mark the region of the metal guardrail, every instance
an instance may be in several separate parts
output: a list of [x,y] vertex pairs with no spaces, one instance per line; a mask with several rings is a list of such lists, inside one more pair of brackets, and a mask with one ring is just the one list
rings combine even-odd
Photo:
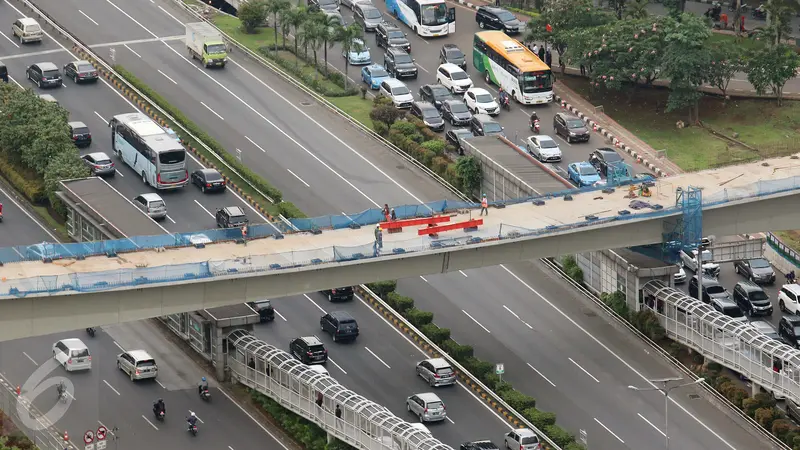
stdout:
[[767,241],[770,246],[780,253],[793,264],[796,266],[800,264],[800,254],[793,249],[788,246],[777,236],[770,232],[767,232]]
[[[552,270],[563,280],[577,291],[588,298],[620,327],[624,328],[648,345],[650,349],[665,359],[688,378],[697,378],[696,374],[653,341],[610,308],[593,292],[570,278],[556,263],[549,259],[545,258],[539,260],[546,266]],[[696,385],[702,389],[705,395],[712,398],[716,403],[729,409],[731,413],[748,424],[765,439],[780,448],[788,450],[789,448],[761,426],[752,418],[745,414],[706,382]]]

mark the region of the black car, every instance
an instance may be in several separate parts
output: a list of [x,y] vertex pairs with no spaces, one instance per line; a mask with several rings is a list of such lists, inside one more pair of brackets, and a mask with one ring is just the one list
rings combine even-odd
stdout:
[[782,317],[779,323],[779,329],[778,331],[781,338],[789,345],[796,348],[800,348],[798,345],[798,340],[800,337],[800,316],[791,315],[787,315]]
[[460,445],[460,450],[498,450],[497,445],[492,442],[488,440],[481,440],[477,441],[467,442]]
[[[718,280],[714,278],[704,277],[702,286],[703,292],[702,301],[705,303],[710,303],[712,298],[719,298],[730,299],[730,293],[720,284]],[[689,295],[693,298],[698,299],[698,279],[696,275],[690,280],[689,287]]]
[[191,183],[199,187],[203,193],[217,191],[224,191],[226,188],[226,184],[224,179],[218,171],[214,169],[198,169],[191,173]]
[[751,316],[756,315],[765,315],[770,316],[773,312],[773,307],[768,296],[761,287],[751,282],[738,282],[734,288],[733,293],[733,298],[736,303],[746,314]]
[[418,75],[418,69],[410,55],[400,48],[388,48],[384,55],[384,67],[391,76],[398,79],[408,77],[416,79]]
[[343,301],[349,301],[353,300],[354,296],[354,291],[352,287],[348,286],[349,287],[343,287],[326,290],[320,292],[327,297],[330,302]]
[[37,63],[30,66],[26,69],[26,77],[41,88],[50,87],[62,87],[62,77],[56,65],[49,62],[45,62],[43,63]]
[[236,206],[233,206],[217,209],[215,217],[217,227],[222,228],[237,228],[242,227],[249,222],[242,208]]
[[321,317],[320,322],[320,326],[323,331],[330,333],[335,343],[343,340],[355,340],[359,334],[359,330],[357,322],[348,312],[342,311],[333,311]]
[[445,123],[436,107],[432,103],[426,102],[414,102],[410,110],[410,113],[422,120],[424,124],[434,131],[443,131],[445,127]]
[[554,115],[553,124],[555,133],[564,137],[568,143],[577,142],[588,142],[590,138],[589,130],[585,123],[578,117],[572,114],[560,112]]
[[454,64],[466,71],[467,67],[466,57],[459,47],[454,44],[444,44],[441,49],[439,57],[440,64],[450,63]]
[[308,365],[315,364],[326,364],[328,357],[327,352],[321,340],[315,336],[307,336],[305,337],[299,337],[292,340],[289,347],[290,353],[303,363]]
[[309,11],[317,11],[321,10],[326,11],[339,11],[339,4],[337,0],[308,0],[307,4]]
[[248,302],[248,304],[255,312],[259,314],[261,323],[269,322],[275,320],[275,312],[274,308],[271,304],[271,300],[260,300],[262,301]]
[[376,40],[377,46],[387,49],[390,48],[399,48],[409,53],[411,52],[411,46],[406,34],[398,27],[389,23],[384,22],[376,27]]
[[67,64],[63,67],[64,77],[72,79],[75,83],[86,82],[96,82],[98,79],[98,72],[88,61],[82,60],[74,61]]
[[67,123],[70,129],[71,137],[75,145],[80,148],[89,146],[92,142],[92,137],[88,126],[84,124],[85,123],[77,121]]
[[775,282],[776,276],[774,271],[769,261],[763,258],[756,258],[752,259],[742,260],[735,261],[734,266],[736,273],[741,275],[755,283],[764,284],[771,284]]
[[590,154],[588,160],[597,170],[601,175],[607,177],[609,165],[616,167],[621,167],[624,163],[623,159],[614,149],[605,147],[607,148],[599,148]]
[[725,297],[719,297],[717,298],[712,298],[710,303],[713,309],[719,313],[742,322],[748,322],[742,310],[731,298]]
[[503,31],[507,34],[517,34],[523,30],[523,25],[512,13],[505,9],[493,6],[480,6],[476,13],[476,21],[481,29],[490,29]]
[[467,138],[474,137],[473,133],[467,129],[449,129],[446,134],[446,139],[447,143],[454,146],[458,151],[460,155],[464,155],[464,144],[462,140]]
[[449,90],[440,84],[428,84],[422,86],[419,90],[419,94],[420,100],[431,103],[438,109],[441,109],[443,102],[447,100],[454,100]]
[[463,101],[453,100],[445,100],[441,108],[441,111],[443,119],[450,122],[454,126],[460,126],[469,125],[472,118],[472,114],[466,105]]
[[6,65],[4,63],[0,62],[0,80],[7,83],[9,82],[8,70]]
[[470,121],[470,126],[472,133],[476,136],[485,136],[496,135],[505,136],[502,126],[490,116],[485,114],[475,114]]

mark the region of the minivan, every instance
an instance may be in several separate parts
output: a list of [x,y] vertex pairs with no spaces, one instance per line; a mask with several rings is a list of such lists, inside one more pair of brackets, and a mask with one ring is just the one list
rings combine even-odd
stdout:
[[146,193],[138,196],[133,199],[133,204],[154,220],[163,220],[167,215],[167,208],[165,203],[159,195],[154,193]]
[[36,20],[32,18],[27,17],[25,18],[21,18],[15,21],[12,26],[12,35],[18,38],[21,44],[29,42],[41,42],[43,37],[43,30]]
[[717,297],[711,299],[711,306],[719,313],[727,316],[738,322],[748,322],[741,308],[729,297]]
[[350,286],[345,287],[340,287],[322,291],[320,292],[328,298],[329,302],[344,301],[349,301],[353,300],[354,296],[354,289]]
[[158,373],[158,368],[154,359],[149,353],[144,350],[132,350],[117,355],[117,367],[130,376],[131,381],[146,379],[151,378],[156,378]]
[[331,335],[335,343],[343,340],[349,340],[353,341],[359,336],[359,330],[357,322],[348,312],[342,311],[333,311],[321,317],[320,322],[321,329]]
[[408,411],[417,416],[422,423],[426,422],[446,420],[446,407],[440,398],[435,393],[419,393],[411,396],[407,398],[407,407]]
[[[719,298],[730,299],[730,294],[715,278],[703,277],[702,287],[703,291],[702,300],[705,303],[710,303],[712,299]],[[696,275],[690,280],[689,287],[689,295],[696,300],[698,297],[698,279]]]
[[746,315],[772,315],[773,311],[773,307],[769,297],[763,289],[754,283],[750,282],[738,282],[734,288],[733,293],[733,299]]
[[327,350],[321,340],[315,336],[306,336],[304,337],[299,337],[292,340],[289,345],[290,353],[303,363],[308,365],[315,364],[325,364],[327,361]]
[[91,355],[87,346],[79,338],[72,338],[68,339],[63,339],[53,344],[53,358],[68,371],[85,370],[91,369]]
[[577,142],[588,142],[590,138],[589,130],[583,120],[572,114],[560,112],[554,115],[553,121],[553,125],[555,133],[564,137],[564,138],[568,143]]
[[443,358],[433,358],[422,361],[417,364],[416,371],[418,375],[426,381],[431,387],[451,385],[456,384],[456,376],[454,371],[448,362]]
[[268,300],[263,300],[251,302],[248,302],[248,304],[255,312],[259,314],[260,318],[260,323],[263,323],[275,320],[275,312],[274,308],[271,304],[271,301],[267,299]]

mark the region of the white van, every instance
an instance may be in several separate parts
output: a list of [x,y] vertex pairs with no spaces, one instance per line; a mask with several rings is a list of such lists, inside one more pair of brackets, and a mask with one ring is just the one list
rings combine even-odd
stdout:
[[90,370],[92,357],[88,348],[80,339],[73,338],[71,339],[64,339],[57,342],[53,346],[53,358],[68,371],[85,370]]

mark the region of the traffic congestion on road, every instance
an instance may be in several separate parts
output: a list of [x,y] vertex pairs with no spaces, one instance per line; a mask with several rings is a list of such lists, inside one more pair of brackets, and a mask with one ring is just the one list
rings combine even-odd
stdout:
[[[385,204],[398,205],[445,199],[453,195],[380,145],[371,140],[262,67],[234,53],[224,71],[208,71],[187,57],[181,37],[189,17],[171,2],[156,0],[67,2],[41,1],[36,4],[103,56],[114,49],[114,60],[133,72],[232,152],[240,149],[242,162],[271,182],[310,216],[363,210]],[[601,319],[584,313],[569,286],[533,262],[401,281],[401,292],[414,298],[423,310],[435,311],[437,324],[451,328],[455,338],[475,346],[477,355],[505,362],[509,379],[520,390],[535,396],[543,410],[557,412],[560,424],[571,431],[588,430],[593,447],[649,449],[662,446],[663,403],[658,397],[631,392],[625,386],[674,373],[664,361],[623,337]],[[201,373],[182,361],[179,352],[141,323],[109,327],[89,343],[98,368],[82,380],[73,405],[83,405],[81,390],[93,390],[85,408],[65,425],[80,428],[85,418],[130,423],[144,436],[156,436],[162,425],[147,423],[150,401],[163,396],[171,416],[193,408],[216,437],[198,442],[211,448],[251,448],[265,439],[235,406],[201,405],[194,389]],[[335,379],[404,417],[403,399],[427,387],[414,373],[414,367],[424,355],[358,298],[351,303],[335,305],[336,310],[348,310],[358,321],[363,334],[353,344],[326,343],[332,350],[328,370]],[[760,442],[704,400],[679,399],[669,415],[676,448],[757,448]],[[81,152],[110,152],[108,117],[135,110],[132,104],[105,82],[79,86],[67,80],[63,87],[46,91],[70,112],[70,119],[85,122],[95,135],[92,145]],[[508,427],[465,388],[439,388],[451,421],[430,427],[434,434],[452,447],[470,439],[499,439]],[[177,192],[163,194],[169,214],[161,224],[167,231],[194,231],[214,227],[214,209],[244,203],[232,193],[204,194],[191,184]],[[272,323],[257,327],[256,336],[280,346],[297,336],[316,333],[320,316],[334,308],[319,294],[273,300],[279,317]],[[6,63],[13,81],[41,92],[25,79],[27,66],[47,60],[59,67],[77,59],[66,40],[48,34],[41,44],[21,45],[10,39],[0,39],[0,59]],[[415,94],[421,85],[434,82],[441,44],[454,43],[469,55],[476,26],[472,10],[456,7],[457,33],[444,39],[423,40],[408,32],[420,77],[408,85]],[[4,343],[0,368],[12,384],[22,382],[48,356],[54,342],[68,335],[58,335]],[[159,360],[160,383],[131,383],[108,361],[124,348],[144,347]],[[128,199],[149,190],[129,168],[117,163],[117,175],[108,181]],[[527,137],[528,110],[515,105],[499,117],[508,136],[517,140]],[[559,142],[565,156],[560,165],[584,160],[599,143],[596,136],[587,144]],[[26,226],[8,242],[16,244],[50,240]],[[550,105],[536,108],[546,131],[558,106]],[[225,445],[219,440],[246,421],[248,431]],[[22,14],[18,3],[6,0],[0,5],[10,16]],[[503,309],[485,303],[486,298],[504,299]],[[470,71],[476,86],[492,88]],[[371,34],[365,38],[381,62]],[[254,210],[246,209],[251,220],[262,221]],[[184,439],[186,433],[177,433],[168,439]],[[339,65],[335,48],[330,62]],[[14,203],[3,200],[6,210]]]

